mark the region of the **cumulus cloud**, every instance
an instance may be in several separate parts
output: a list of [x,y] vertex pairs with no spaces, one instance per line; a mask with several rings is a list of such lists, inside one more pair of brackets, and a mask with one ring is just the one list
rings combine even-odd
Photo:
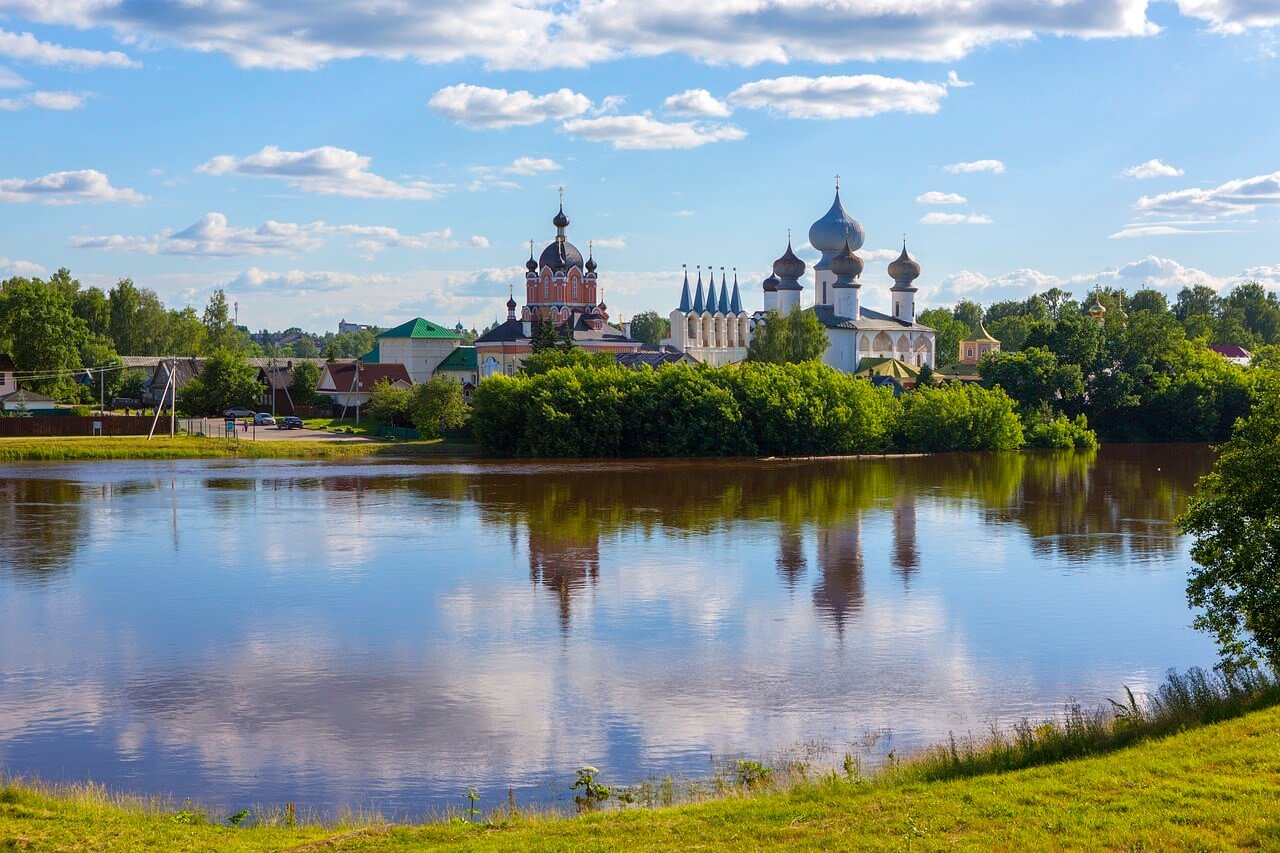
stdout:
[[992,219],[986,215],[976,214],[944,213],[935,211],[927,213],[918,220],[921,224],[942,225],[969,224],[992,224]]
[[29,81],[19,75],[8,68],[0,67],[0,89],[19,89],[24,88],[30,85]]
[[197,167],[196,172],[211,175],[233,175],[282,180],[290,187],[314,194],[367,198],[430,200],[442,194],[446,187],[421,181],[397,182],[370,172],[371,158],[352,151],[331,146],[324,146],[301,151],[285,151],[275,146],[267,146],[255,154],[240,158],[229,155],[220,155]]
[[349,239],[366,258],[390,248],[421,250],[442,250],[463,247],[485,248],[489,241],[481,235],[474,235],[464,242],[454,239],[451,229],[404,235],[395,227],[342,224],[328,224],[324,222],[293,223],[270,220],[256,227],[231,226],[223,213],[210,212],[182,231],[165,230],[153,235],[108,235],[71,238],[72,248],[103,250],[118,253],[135,253],[201,257],[233,257],[304,253],[319,249],[329,237],[335,235]]
[[1184,170],[1165,163],[1159,159],[1155,158],[1123,170],[1122,175],[1134,179],[1147,179],[1159,177],[1174,177],[1184,175]]
[[1280,25],[1280,6],[1266,0],[1177,0],[1177,5],[1182,14],[1210,23],[1212,30],[1228,34],[1239,34],[1250,28],[1266,28]]
[[726,117],[731,114],[731,110],[727,104],[717,99],[706,89],[691,89],[668,97],[664,100],[662,108],[665,113],[676,116],[699,117]]
[[628,245],[625,237],[619,236],[619,237],[596,239],[592,241],[595,248],[615,249],[625,249]]
[[462,84],[446,87],[436,92],[428,102],[428,107],[453,122],[471,128],[498,129],[537,124],[544,121],[565,119],[582,114],[591,109],[592,103],[586,96],[566,88],[537,97],[524,90],[512,92],[502,89]]
[[23,202],[36,201],[50,205],[67,205],[89,203],[123,202],[136,204],[145,201],[147,197],[131,189],[111,186],[108,176],[96,170],[78,170],[51,173],[34,179],[0,179],[0,202]]
[[955,193],[945,193],[937,191],[930,191],[916,197],[916,201],[921,204],[938,205],[963,204],[968,201],[965,197]]
[[955,163],[943,166],[944,171],[955,174],[960,173],[991,172],[996,174],[1005,173],[1005,165],[1002,161],[994,159],[981,160]]
[[623,115],[566,121],[562,126],[563,130],[577,137],[591,141],[609,143],[616,149],[630,149],[647,150],[696,148],[713,142],[742,140],[747,134],[737,126],[699,122],[662,122],[645,115]]
[[951,88],[965,88],[970,87],[974,84],[970,81],[965,81],[960,79],[957,72],[954,70],[949,70],[948,75],[947,86]]
[[563,167],[551,158],[519,157],[503,170],[511,174],[526,175],[532,175],[543,172],[558,171]]
[[71,48],[37,39],[32,33],[16,33],[0,30],[0,55],[16,60],[40,65],[79,68],[135,68],[140,64],[121,52],[113,51],[106,52],[76,48]]
[[939,111],[942,99],[947,96],[947,87],[938,84],[870,74],[863,75],[811,77],[793,76],[760,80],[743,85],[729,95],[729,101],[735,105],[757,109],[767,109],[789,118],[839,119],[868,117],[887,112],[899,112],[932,114]]
[[228,291],[274,291],[282,294],[297,295],[315,292],[338,292],[350,290],[354,287],[385,284],[395,279],[386,275],[374,274],[357,274],[328,271],[304,271],[296,269],[280,272],[269,272],[256,267],[250,267],[224,284]]
[[17,276],[24,277],[31,277],[44,275],[48,270],[40,264],[18,259],[10,259],[6,257],[0,257],[0,275],[7,277]]
[[78,109],[84,106],[86,99],[86,95],[69,92],[51,91],[35,91],[16,98],[10,98],[0,99],[0,110],[15,111],[26,109],[30,107],[58,111],[65,111]]

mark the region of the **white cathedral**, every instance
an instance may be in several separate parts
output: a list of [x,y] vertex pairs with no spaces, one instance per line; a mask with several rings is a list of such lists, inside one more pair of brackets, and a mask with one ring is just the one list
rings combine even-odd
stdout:
[[[838,186],[832,208],[809,228],[809,243],[823,254],[814,269],[815,303],[809,307],[826,329],[830,344],[823,356],[825,364],[845,372],[856,373],[863,358],[894,358],[916,367],[935,365],[935,330],[915,322],[915,282],[922,268],[907,253],[905,242],[900,256],[888,265],[891,286],[892,314],[888,315],[861,306],[860,292],[864,263],[856,253],[865,243],[865,229],[843,209]],[[784,314],[800,303],[806,264],[794,254],[789,240],[785,253],[773,263],[773,274],[763,281],[764,311],[750,314],[743,309],[735,271],[731,296],[722,267],[720,287],[717,291],[713,270],[705,292],[700,268],[695,291],[692,297],[686,269],[680,306],[670,314],[671,336],[662,343],[677,348],[697,360],[718,365],[743,361],[754,329],[775,309]]]

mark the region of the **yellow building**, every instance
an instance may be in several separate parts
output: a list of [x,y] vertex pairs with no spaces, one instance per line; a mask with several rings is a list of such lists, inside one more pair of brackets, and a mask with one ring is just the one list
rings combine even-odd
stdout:
[[977,329],[973,334],[959,342],[958,363],[965,365],[975,365],[988,353],[1000,351],[1001,342],[993,337],[985,328],[984,324],[980,321]]

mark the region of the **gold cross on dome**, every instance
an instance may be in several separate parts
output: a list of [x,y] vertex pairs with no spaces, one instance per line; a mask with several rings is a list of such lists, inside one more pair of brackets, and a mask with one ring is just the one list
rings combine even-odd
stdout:
[[835,178],[835,189],[838,191],[840,188],[840,175],[836,173]]

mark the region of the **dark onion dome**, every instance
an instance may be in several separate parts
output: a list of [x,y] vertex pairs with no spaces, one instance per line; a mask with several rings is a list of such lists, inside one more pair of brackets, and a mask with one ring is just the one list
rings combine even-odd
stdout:
[[777,274],[770,274],[763,282],[763,288],[764,292],[777,292],[777,285],[779,280]]
[[840,251],[847,239],[852,250],[856,251],[862,247],[865,241],[865,231],[862,225],[845,211],[842,205],[838,188],[832,206],[823,217],[814,222],[809,231],[809,241],[814,248],[829,256]]
[[454,330],[460,333],[466,330],[463,324],[459,318]]
[[558,229],[567,227],[570,223],[569,219],[563,211],[563,207],[562,203],[557,213],[553,218],[552,222]]
[[804,274],[806,267],[805,263],[795,255],[789,239],[785,253],[773,263],[773,273],[781,280],[794,280],[799,278]]
[[889,264],[888,269],[889,274],[896,284],[903,284],[908,285],[918,279],[921,274],[921,266],[910,257],[904,240],[902,251],[898,258]]
[[597,269],[597,265],[594,259],[592,253],[588,258],[585,264],[585,270],[589,273],[594,273]]
[[862,274],[864,267],[863,261],[854,253],[848,241],[846,241],[839,253],[830,262],[829,269],[838,279],[845,280],[855,279]]
[[525,265],[527,272],[536,272],[538,268],[538,264],[533,255],[532,249],[531,248],[530,256]]
[[517,304],[513,297],[509,297],[506,306],[509,310],[514,310],[517,306]]
[[[548,267],[557,272],[564,272],[575,266],[581,270],[584,266],[584,262],[580,252],[574,245],[566,240],[562,242],[558,239],[547,245],[539,257],[539,264],[544,267]],[[563,255],[560,249],[563,244]]]

